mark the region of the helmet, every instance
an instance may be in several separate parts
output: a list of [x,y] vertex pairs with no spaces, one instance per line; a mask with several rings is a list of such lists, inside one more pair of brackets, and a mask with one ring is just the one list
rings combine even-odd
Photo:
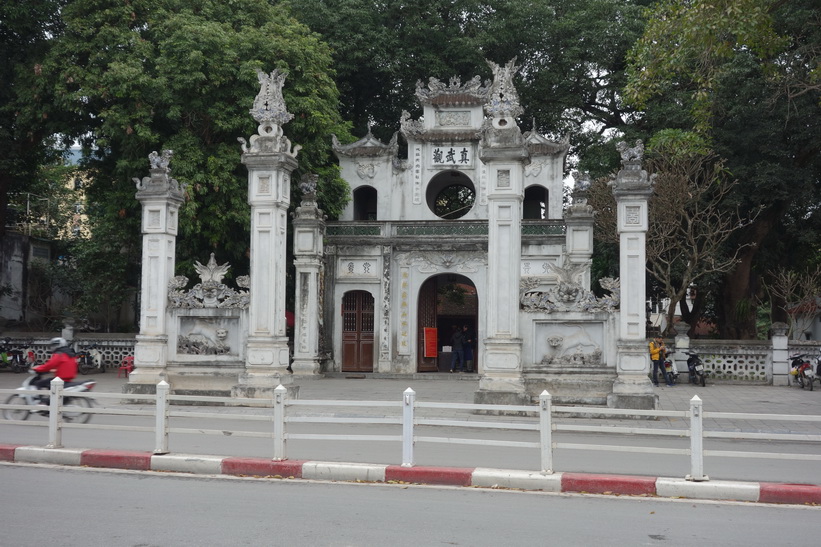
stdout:
[[51,348],[56,348],[63,347],[68,345],[68,343],[64,338],[60,337],[56,337],[51,339],[49,343],[53,347]]

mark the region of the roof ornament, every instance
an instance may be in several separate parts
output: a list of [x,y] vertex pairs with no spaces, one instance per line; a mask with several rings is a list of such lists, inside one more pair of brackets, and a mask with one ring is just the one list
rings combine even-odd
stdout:
[[485,111],[494,118],[514,118],[522,114],[524,110],[519,101],[518,94],[513,83],[513,78],[518,71],[519,67],[515,64],[517,58],[515,57],[502,67],[491,60],[486,60],[494,75],[493,81],[491,85],[488,102],[485,106]]
[[260,89],[249,112],[256,121],[261,124],[269,123],[277,125],[283,125],[292,119],[294,115],[287,111],[282,93],[282,90],[287,73],[275,69],[269,75],[257,68],[257,74],[260,85]]

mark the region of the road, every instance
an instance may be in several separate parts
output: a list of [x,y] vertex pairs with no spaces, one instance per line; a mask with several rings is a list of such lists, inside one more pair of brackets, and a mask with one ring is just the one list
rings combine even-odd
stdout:
[[809,545],[817,543],[820,508],[648,498],[628,498],[398,485],[346,484],[180,475],[0,464],[0,483],[6,496],[2,541],[3,545],[120,546],[330,546],[403,546],[598,545],[715,545],[732,546]]

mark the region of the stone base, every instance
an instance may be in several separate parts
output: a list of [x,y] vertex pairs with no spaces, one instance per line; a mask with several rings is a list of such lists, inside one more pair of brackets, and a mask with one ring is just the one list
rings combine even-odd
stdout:
[[627,409],[654,410],[658,408],[658,396],[655,392],[651,382],[646,371],[635,373],[620,373],[613,385],[613,392],[608,398],[607,403],[609,407],[614,408]]
[[655,410],[658,406],[658,397],[656,394],[646,395],[632,395],[610,394],[607,399],[607,404],[609,408],[625,409],[648,410]]
[[274,390],[280,385],[286,388],[288,397],[294,399],[298,399],[299,391],[299,386],[294,385],[294,376],[286,370],[247,370],[239,375],[238,383],[231,387],[231,396],[236,397],[262,399],[272,399],[274,395]]
[[551,396],[553,404],[568,405],[606,405],[612,392],[616,373],[612,368],[570,367],[563,367],[552,370],[526,373],[524,382],[528,393],[533,401],[537,401],[541,393],[546,390]]
[[318,360],[312,359],[306,359],[294,358],[291,364],[291,367],[295,376],[306,376],[304,377],[320,376],[320,364]]
[[[231,396],[238,398],[264,399],[273,400],[276,387],[253,386],[245,385],[234,385],[231,390]],[[299,399],[299,385],[284,386],[287,391],[287,397],[290,399]]]
[[[496,377],[484,376],[480,378],[479,388],[474,394],[474,403],[479,404],[502,405],[531,405],[531,400],[525,389],[522,377]],[[480,414],[497,415],[528,415],[530,412],[500,411],[486,410],[488,411],[476,411]]]

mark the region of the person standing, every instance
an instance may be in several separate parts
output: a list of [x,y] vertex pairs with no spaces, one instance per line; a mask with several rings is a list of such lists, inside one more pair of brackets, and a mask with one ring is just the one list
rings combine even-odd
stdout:
[[453,373],[455,369],[462,372],[464,368],[464,348],[463,350],[464,338],[462,332],[457,325],[452,325],[451,345],[452,357],[450,373]]
[[473,365],[474,357],[473,350],[474,336],[468,325],[464,325],[462,330],[463,338],[463,356],[465,364],[465,368],[466,372],[473,372]]
[[650,357],[653,363],[652,381],[655,386],[659,386],[658,375],[659,368],[663,374],[667,387],[674,387],[664,365],[664,360],[666,353],[666,348],[661,337],[657,337],[649,342]]

